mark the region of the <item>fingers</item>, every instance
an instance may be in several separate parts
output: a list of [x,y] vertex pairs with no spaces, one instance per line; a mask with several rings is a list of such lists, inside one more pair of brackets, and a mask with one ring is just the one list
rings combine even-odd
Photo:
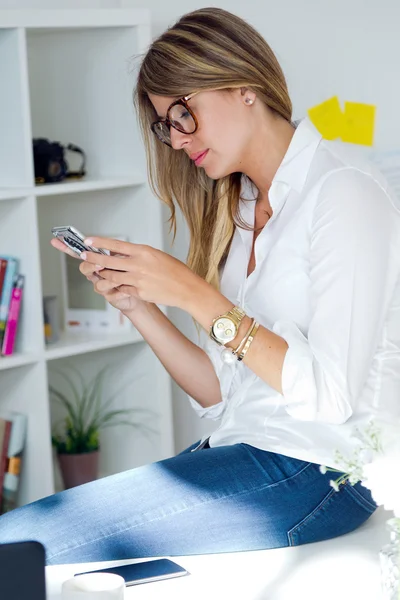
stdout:
[[139,244],[134,244],[130,242],[126,242],[109,238],[105,238],[96,236],[91,236],[85,239],[85,243],[91,246],[94,246],[98,248],[103,248],[117,254],[120,254],[128,256],[132,256],[138,250],[143,246]]
[[[81,259],[79,267],[80,272],[94,285],[94,290],[101,295],[106,295],[113,291],[118,291],[116,284],[110,281],[107,281],[100,276],[97,272],[104,268],[99,265],[90,263]],[[78,255],[69,248],[60,240],[54,237],[50,242],[52,246],[58,250],[75,258],[80,259]],[[99,256],[94,253],[90,253],[95,256]]]
[[125,254],[114,252],[111,251],[110,254],[112,256],[124,258],[122,257],[129,257],[129,255],[127,254]]
[[136,298],[140,298],[140,296],[136,287],[127,285],[119,285],[117,289],[126,296],[132,296]]
[[74,258],[79,259],[79,256],[67,246],[60,240],[56,238],[52,238],[50,242],[53,247],[60,251],[73,257]]
[[[110,291],[114,290],[118,291],[116,285],[111,282],[105,280],[97,276],[97,280],[97,281],[94,282],[94,288],[96,292],[102,295],[107,295]],[[96,276],[92,276],[92,277],[96,277]]]
[[133,272],[121,271],[113,269],[103,269],[99,271],[100,276],[106,280],[111,283],[116,287],[122,285],[131,285],[135,283],[136,279],[132,273]]
[[112,256],[104,255],[91,252],[83,252],[81,255],[81,259],[92,265],[96,264],[102,268],[104,268],[115,271],[121,271],[125,272],[129,269],[130,257],[123,257],[114,255]]
[[99,276],[95,274],[91,275],[90,277],[90,275],[86,276],[87,280],[93,283],[97,283],[96,282],[101,280],[102,278]]
[[83,275],[87,276],[87,277],[92,275],[92,274],[96,273],[100,270],[98,265],[96,265],[89,263],[85,261],[82,261],[79,266],[79,269]]

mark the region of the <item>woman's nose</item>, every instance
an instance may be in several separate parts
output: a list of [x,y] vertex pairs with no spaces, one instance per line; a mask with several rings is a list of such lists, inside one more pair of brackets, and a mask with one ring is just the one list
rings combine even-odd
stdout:
[[170,130],[171,144],[174,150],[179,150],[186,146],[190,143],[190,140],[191,136],[187,134],[185,134],[179,131],[172,127],[171,128]]

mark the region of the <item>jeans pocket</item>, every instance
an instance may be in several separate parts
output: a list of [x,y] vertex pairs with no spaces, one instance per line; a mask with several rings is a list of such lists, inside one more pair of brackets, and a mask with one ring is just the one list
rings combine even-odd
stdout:
[[317,506],[299,522],[287,532],[290,547],[303,544],[326,540],[348,533],[356,529],[370,517],[375,508],[368,505],[365,501],[362,503],[347,489],[350,485],[348,482],[342,485],[337,493],[332,487]]

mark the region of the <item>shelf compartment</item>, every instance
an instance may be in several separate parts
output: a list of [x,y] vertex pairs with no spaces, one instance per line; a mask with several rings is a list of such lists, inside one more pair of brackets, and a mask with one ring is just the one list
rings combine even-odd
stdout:
[[[157,247],[162,236],[162,220],[159,211],[159,201],[149,195],[147,186],[132,187],[72,194],[67,197],[59,196],[47,196],[37,199],[43,296],[56,296],[58,300],[58,321],[60,330],[64,330],[64,315],[65,305],[62,254],[50,245],[52,227],[62,225],[73,225],[86,236],[95,235],[116,238],[121,238],[133,243],[146,244]],[[79,269],[79,260],[76,260],[76,269]],[[93,290],[93,296],[99,297]]]
[[[135,80],[132,57],[138,44],[136,28],[93,27],[88,29],[51,29],[44,33],[27,30],[27,53],[32,129],[32,136],[58,142],[65,146],[69,143],[79,146],[87,154],[86,171],[92,179],[125,177],[134,169],[146,173],[145,156],[138,149],[142,144],[137,126],[132,97]],[[80,157],[67,151],[65,157],[71,170],[76,170],[80,162]]]
[[23,456],[21,478],[21,486],[18,496],[18,504],[22,505],[53,493],[54,487],[51,452],[50,415],[48,400],[46,366],[44,361],[39,361],[35,364],[25,365],[18,369],[8,369],[0,372],[0,413],[4,415],[10,410],[20,412],[27,416],[27,438]]
[[1,225],[0,246],[0,256],[14,256],[19,259],[19,273],[25,276],[25,281],[22,299],[21,312],[19,320],[15,352],[26,354],[37,354],[43,349],[43,312],[40,283],[41,282],[38,234],[38,227],[35,200],[31,197],[24,198],[5,201],[0,202],[0,221]]

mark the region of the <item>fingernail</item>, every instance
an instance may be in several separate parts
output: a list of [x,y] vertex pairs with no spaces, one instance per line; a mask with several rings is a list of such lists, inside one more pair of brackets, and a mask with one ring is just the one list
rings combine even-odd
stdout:
[[86,260],[87,256],[86,252],[82,252],[80,255],[80,257],[84,260]]
[[85,239],[84,241],[87,245],[91,245],[93,244],[93,240],[90,238]]
[[103,268],[105,268],[100,265],[95,265],[95,269],[96,271],[101,270],[102,270]]

